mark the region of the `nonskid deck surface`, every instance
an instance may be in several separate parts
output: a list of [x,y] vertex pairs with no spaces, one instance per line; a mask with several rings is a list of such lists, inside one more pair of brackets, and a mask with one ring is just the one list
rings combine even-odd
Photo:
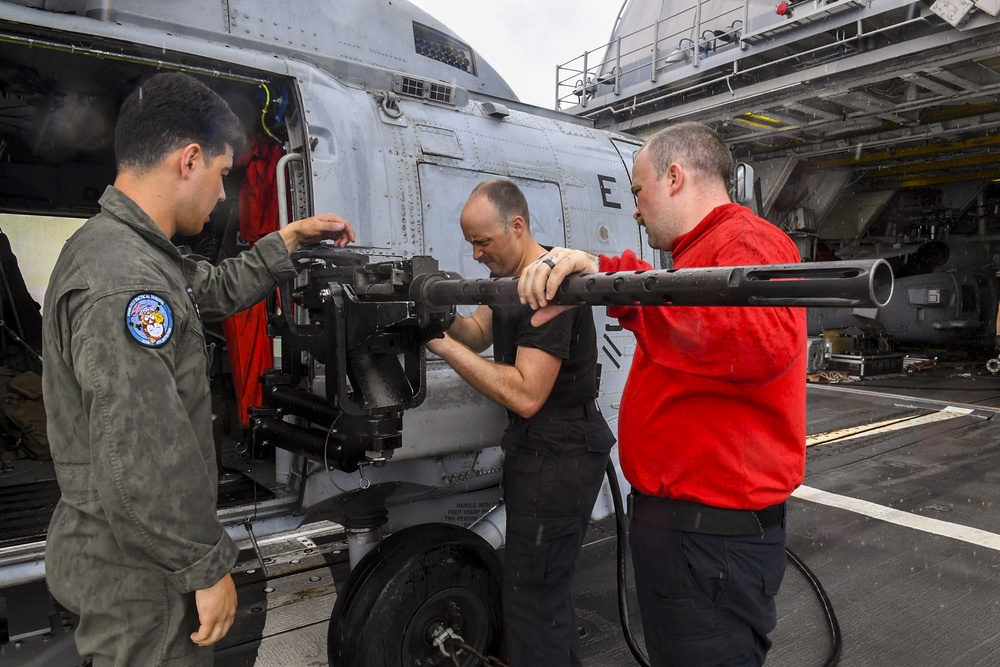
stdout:
[[[972,367],[938,370],[911,376],[895,376],[843,385],[809,385],[807,410],[809,441],[806,482],[789,502],[788,545],[817,576],[832,601],[844,637],[840,665],[854,667],[991,666],[1000,664],[1000,510],[1000,378]],[[779,619],[768,667],[806,667],[824,665],[831,646],[823,610],[803,575],[790,564],[778,600]],[[608,634],[585,644],[585,664],[597,667],[635,664],[618,630],[613,584],[614,566],[612,543],[600,542],[584,551],[578,585],[577,605],[581,618],[593,625],[604,622]],[[608,591],[590,596],[598,580]],[[630,609],[638,633],[638,609]]]
[[[838,616],[843,639],[840,665],[855,667],[991,666],[1000,664],[1000,511],[1000,379],[970,366],[840,385],[809,385],[807,412],[809,440],[806,481],[789,502],[789,545],[823,584]],[[325,664],[328,617],[336,597],[336,586],[347,576],[346,543],[338,529],[313,534],[304,526],[305,533],[270,539],[261,545],[271,575],[264,581],[252,550],[245,550],[235,571],[241,602],[237,623],[215,658],[217,666],[238,665],[319,667]],[[617,667],[636,664],[621,633],[617,602],[614,522],[612,518],[591,524],[574,587],[584,663],[589,667]],[[768,667],[807,667],[824,665],[831,646],[824,612],[806,578],[790,564],[778,600],[779,619]],[[638,609],[630,577],[629,608],[636,640],[643,646]],[[72,623],[65,623],[49,645],[71,640]],[[15,657],[13,650],[4,652],[1,663]]]
[[[831,386],[810,384],[807,409],[809,441],[806,482],[789,502],[789,547],[805,562],[826,589],[839,620],[843,641],[840,665],[851,667],[985,667],[1000,664],[1000,640],[995,631],[1000,614],[1000,448],[1000,379],[968,367]],[[636,664],[621,633],[617,603],[615,534],[612,518],[592,524],[580,562],[575,588],[577,616],[581,630],[583,663],[589,667],[618,667]],[[824,612],[806,578],[790,564],[778,599],[779,621],[767,667],[818,667],[826,662],[831,646]],[[285,659],[316,667],[324,665],[325,623],[319,622],[263,641],[257,650],[257,665],[279,665]],[[629,609],[636,641],[643,646],[638,609],[630,578]],[[304,647],[311,647],[311,658],[304,658]]]
[[[836,608],[844,637],[842,665],[1000,665],[1000,640],[995,631],[1000,611],[1000,514],[995,510],[1000,502],[1000,379],[974,368],[941,370],[925,376],[891,377],[846,387],[811,387],[807,412],[812,440],[821,432],[899,417],[901,421],[809,448],[806,482],[791,503],[789,544],[821,579]],[[803,615],[822,620],[801,584],[782,589],[779,628],[775,635],[774,665],[823,664],[805,660],[796,631]]]

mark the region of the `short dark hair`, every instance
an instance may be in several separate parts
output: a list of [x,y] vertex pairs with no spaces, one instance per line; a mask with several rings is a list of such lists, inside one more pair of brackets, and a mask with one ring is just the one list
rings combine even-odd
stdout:
[[173,151],[190,143],[200,144],[206,161],[223,154],[229,145],[236,155],[246,146],[245,133],[239,121],[226,102],[206,85],[186,74],[174,72],[157,74],[141,84],[129,94],[121,107],[115,130],[114,146],[117,168],[145,173],[151,170]]
[[663,128],[647,141],[641,150],[646,151],[655,169],[657,178],[662,177],[671,163],[676,162],[691,170],[697,171],[709,176],[722,178],[727,190],[730,189],[734,164],[732,156],[721,136],[705,124],[694,122],[683,122]]
[[476,196],[484,196],[493,204],[497,211],[505,232],[509,230],[512,219],[516,216],[521,216],[525,223],[525,227],[530,230],[530,218],[526,199],[520,188],[510,180],[497,178],[485,181],[476,186],[470,195],[470,199]]

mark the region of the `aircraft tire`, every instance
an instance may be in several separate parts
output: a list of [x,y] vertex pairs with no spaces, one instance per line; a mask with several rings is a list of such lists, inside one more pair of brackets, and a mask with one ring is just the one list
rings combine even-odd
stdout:
[[[477,652],[486,656],[497,656],[502,648],[501,566],[498,555],[483,538],[469,530],[454,525],[434,523],[413,526],[388,536],[355,567],[343,586],[331,615],[328,633],[328,656],[331,667],[396,667],[400,665],[447,666],[456,664],[433,644],[433,636],[442,628],[450,628]],[[458,653],[458,664],[465,667],[480,663],[469,652]]]

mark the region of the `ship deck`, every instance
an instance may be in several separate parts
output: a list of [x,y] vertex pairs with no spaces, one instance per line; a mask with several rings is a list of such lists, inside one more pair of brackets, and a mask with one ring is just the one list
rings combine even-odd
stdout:
[[[1000,665],[1000,595],[1000,418],[1000,379],[972,363],[843,384],[809,384],[807,403],[808,441],[806,481],[788,502],[788,547],[807,565],[826,591],[838,620],[842,641],[839,664],[847,667],[986,666]],[[348,571],[346,541],[338,526],[305,527],[298,534],[261,540],[261,549],[269,564],[266,581],[248,544],[234,573],[241,595],[237,623],[216,652],[216,666],[325,666],[329,613]],[[580,561],[575,590],[584,662],[589,667],[617,667],[636,664],[623,638],[617,605],[615,523],[612,518],[592,523]],[[805,576],[790,563],[777,601],[779,618],[768,667],[805,667],[825,665],[832,648],[825,610]],[[0,652],[3,664],[79,665],[70,641],[74,618],[65,616],[51,637]],[[634,635],[642,647],[638,608],[630,580],[629,603]]]
[[[1000,610],[1000,440],[1000,379],[971,364],[941,367],[929,372],[890,376],[842,385],[809,385],[807,404],[809,442],[805,483],[789,501],[787,546],[807,565],[826,591],[838,620],[842,638],[840,665],[849,667],[960,666],[1000,665],[1000,637],[996,631]],[[767,662],[768,667],[824,666],[833,648],[824,608],[804,575],[790,564],[777,600],[779,620]],[[595,536],[581,560],[577,601],[580,618],[597,629],[585,652],[585,664],[606,667],[636,664],[621,637],[611,580],[614,576],[613,540]],[[630,610],[637,620],[637,605]]]

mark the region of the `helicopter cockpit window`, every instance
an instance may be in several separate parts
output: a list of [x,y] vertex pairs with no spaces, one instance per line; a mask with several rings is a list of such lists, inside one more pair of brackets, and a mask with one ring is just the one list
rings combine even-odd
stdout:
[[476,76],[476,69],[475,56],[471,48],[459,41],[439,31],[424,25],[414,22],[413,27],[415,49],[416,53],[443,63]]

